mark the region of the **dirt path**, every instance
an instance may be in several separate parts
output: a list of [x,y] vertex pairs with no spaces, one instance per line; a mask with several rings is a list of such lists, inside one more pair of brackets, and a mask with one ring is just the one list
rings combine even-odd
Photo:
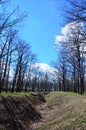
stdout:
[[[31,130],[38,130],[38,128],[40,128],[45,122],[51,118],[58,112],[59,112],[60,108],[59,104],[55,103],[57,104],[49,105],[47,102],[42,104],[38,106],[37,107],[37,108],[41,114],[42,115],[42,119],[40,121],[32,123],[31,129],[32,128]],[[47,99],[46,98],[46,100],[47,100]]]

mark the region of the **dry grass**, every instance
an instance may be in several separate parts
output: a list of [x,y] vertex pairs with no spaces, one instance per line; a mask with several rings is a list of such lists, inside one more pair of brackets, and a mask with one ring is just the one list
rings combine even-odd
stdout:
[[29,130],[33,129],[29,126],[31,126],[31,123],[36,122],[40,120],[42,118],[40,113],[36,108],[36,106],[41,104],[41,103],[45,102],[45,99],[43,95],[41,94],[36,94],[36,96],[31,95],[27,95],[25,94],[23,95],[16,95],[18,96],[10,95],[6,96],[2,95],[0,97],[0,130]]
[[[38,94],[34,93],[31,95],[21,94],[23,95],[4,95],[0,95],[0,130],[15,130],[19,129],[24,130],[86,130],[86,96],[82,96],[74,93],[68,92],[70,93],[58,92],[51,92],[44,97],[44,95],[41,93]],[[48,102],[45,102],[45,98],[46,96],[46,101]]]
[[45,110],[46,116],[44,114],[43,116],[45,120],[43,123],[37,130],[86,130],[86,98],[85,96],[77,95],[79,94],[69,93],[57,92],[53,93],[53,92],[49,94],[48,94],[46,98],[47,99],[47,103],[45,107],[43,109],[44,112]]

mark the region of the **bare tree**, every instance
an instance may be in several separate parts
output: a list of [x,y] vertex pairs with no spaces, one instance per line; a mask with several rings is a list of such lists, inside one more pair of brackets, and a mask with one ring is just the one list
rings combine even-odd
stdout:
[[[11,63],[11,58],[13,61],[13,57],[12,54],[14,50],[15,52],[15,43],[13,42],[14,38],[17,33],[17,31],[16,31],[19,24],[26,16],[26,14],[25,13],[19,14],[19,10],[18,7],[16,8],[11,12],[8,12],[4,7],[4,11],[3,12],[3,8],[1,9],[0,16],[0,92],[2,91],[2,87],[3,88],[7,91],[8,86],[9,74]],[[5,0],[0,0],[0,2],[1,8],[2,6],[5,7],[6,6],[7,8],[7,4],[5,4],[10,2]],[[5,85],[6,83],[6,87]]]
[[26,76],[26,80],[25,91],[29,90],[31,88],[32,78],[34,74],[35,76],[35,70],[33,66],[37,60],[36,54],[35,54],[30,51],[30,53],[28,63],[27,71]]
[[[67,60],[67,67],[66,65],[68,75],[71,75],[68,77],[67,75],[66,80],[69,85],[70,83],[70,90],[76,92],[80,93],[80,94],[84,93],[85,85],[84,87],[85,75],[85,67],[86,61],[85,63],[86,55],[86,37],[86,30],[85,26],[86,22],[86,1],[84,0],[66,0],[66,5],[64,9],[64,13],[67,15],[64,15],[66,22],[66,26],[65,24],[64,29],[68,29],[65,31],[69,31],[65,34],[66,33],[62,34],[63,41],[60,41],[60,51],[62,47],[63,49],[64,47],[62,54],[63,55],[65,49],[66,55],[63,59],[63,63],[61,60],[61,64],[62,62],[64,67],[65,62],[64,61],[64,58],[66,62]],[[65,86],[65,81],[63,77],[63,86]],[[63,70],[64,72],[64,68],[63,66]],[[61,53],[60,54],[61,56]],[[60,83],[61,85],[61,82]]]

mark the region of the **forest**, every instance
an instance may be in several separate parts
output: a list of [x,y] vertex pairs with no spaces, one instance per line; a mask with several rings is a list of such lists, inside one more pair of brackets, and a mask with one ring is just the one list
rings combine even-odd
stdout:
[[[55,44],[57,52],[57,59],[54,61],[52,61],[52,65],[55,69],[56,79],[56,81],[52,80],[50,82],[48,73],[43,74],[39,69],[34,67],[34,64],[38,62],[37,55],[33,52],[32,51],[31,45],[28,43],[18,35],[19,31],[19,29],[22,25],[20,24],[26,19],[27,15],[24,11],[20,13],[18,8],[16,8],[12,10],[7,10],[3,11],[3,6],[7,8],[9,1],[4,0],[0,0],[0,11],[1,9],[0,16],[0,93],[3,91],[7,92],[9,91],[14,92],[14,91],[18,92],[25,91],[25,92],[30,91],[53,91],[51,90],[58,91],[69,91],[77,93],[82,94],[85,92],[86,88],[86,53],[86,27],[85,29],[86,23],[86,1],[84,0],[66,0],[66,5],[64,9],[63,11],[62,9],[62,14],[64,18],[64,24],[62,32],[62,34],[58,36],[56,36],[56,42]],[[64,29],[65,27],[66,31],[65,33]]]
[[[59,37],[58,35],[56,41],[56,46],[60,49],[58,49],[60,57],[59,62],[60,60],[60,64],[57,67],[57,62],[55,62],[55,66],[56,66],[60,75],[60,77],[58,74],[59,80],[59,89],[65,91],[74,91],[72,92],[83,94],[86,89],[85,82],[86,84],[86,40],[85,42],[86,36],[86,27],[85,29],[86,23],[86,1],[84,0],[75,1],[73,0],[67,0],[67,4],[64,10],[63,16],[65,16],[66,23],[62,31],[62,33]],[[66,32],[65,30],[66,28]]]

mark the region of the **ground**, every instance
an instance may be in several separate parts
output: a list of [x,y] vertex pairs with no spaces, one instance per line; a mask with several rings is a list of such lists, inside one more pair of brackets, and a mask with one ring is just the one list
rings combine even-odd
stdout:
[[47,102],[39,106],[37,106],[38,108],[41,112],[43,118],[40,122],[34,123],[32,128],[34,129],[32,130],[86,130],[86,96],[82,96],[77,94],[72,93],[56,92],[51,92],[53,93],[49,93],[46,97]]
[[73,93],[59,92],[52,92],[48,93],[44,93],[46,94],[40,93],[39,94],[33,93],[29,95],[7,95],[8,96],[1,95],[0,98],[0,130],[86,130],[86,96],[81,95]]
[[35,94],[31,95],[25,94],[21,94],[17,95],[13,94],[9,94],[5,95],[1,94],[0,97],[0,130],[30,130],[32,129],[31,124],[31,123],[39,121],[42,117],[40,113],[36,108],[36,106],[42,103],[43,102],[45,102],[45,99],[43,95],[41,94]]

